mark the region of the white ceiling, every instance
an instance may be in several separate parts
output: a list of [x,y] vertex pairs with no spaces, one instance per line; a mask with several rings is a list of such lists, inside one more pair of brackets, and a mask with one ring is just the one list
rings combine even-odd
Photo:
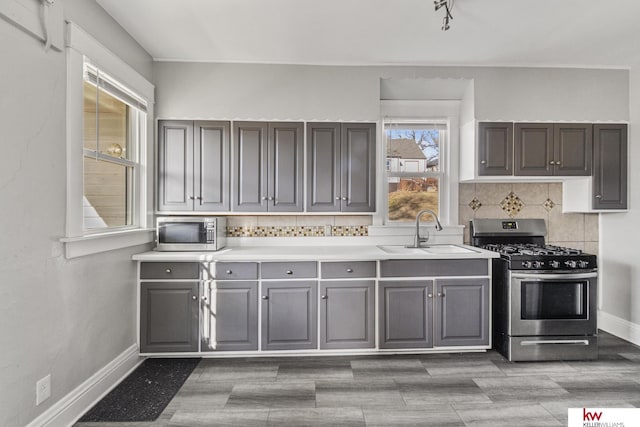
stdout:
[[609,68],[628,67],[640,64],[640,0],[455,0],[452,12],[454,18],[449,31],[440,31],[444,10],[434,11],[433,0],[97,0],[100,5],[134,37],[156,60],[349,65],[476,65],[600,67]]

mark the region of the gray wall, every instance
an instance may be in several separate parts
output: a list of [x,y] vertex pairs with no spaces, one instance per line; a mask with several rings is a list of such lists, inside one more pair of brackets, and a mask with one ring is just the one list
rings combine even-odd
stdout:
[[[0,83],[2,128],[0,168],[0,235],[3,239],[0,248],[0,426],[24,426],[135,343],[135,266],[129,256],[147,248],[138,247],[70,260],[65,259],[58,239],[64,235],[66,180],[65,151],[65,96],[66,74],[64,53],[45,50],[37,41],[0,19],[0,55],[3,62]],[[91,0],[65,0],[65,14],[128,61],[142,74],[150,76],[152,59]],[[52,397],[39,406],[35,406],[35,382],[50,373],[52,380]]]
[[624,70],[551,69],[537,68],[411,67],[358,67],[190,63],[159,62],[154,67],[156,89],[156,115],[161,118],[208,118],[338,120],[379,120],[380,78],[438,78],[473,79],[475,88],[475,117],[480,120],[628,120],[628,72]]

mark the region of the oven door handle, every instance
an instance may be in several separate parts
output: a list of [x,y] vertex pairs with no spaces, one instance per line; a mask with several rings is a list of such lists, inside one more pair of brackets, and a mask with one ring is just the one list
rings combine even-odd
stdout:
[[559,344],[564,345],[582,345],[589,346],[589,340],[539,340],[535,341],[531,341],[521,341],[520,344],[522,346],[548,345],[550,344],[557,345]]
[[530,273],[512,273],[511,277],[515,279],[523,279],[546,280],[555,280],[560,279],[567,280],[580,279],[597,278],[597,272],[590,272],[588,273],[566,273],[562,274]]

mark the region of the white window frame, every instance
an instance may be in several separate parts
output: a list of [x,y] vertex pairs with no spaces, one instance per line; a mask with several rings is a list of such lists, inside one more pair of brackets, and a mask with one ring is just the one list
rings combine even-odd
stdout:
[[[381,117],[378,128],[378,155],[377,206],[376,213],[373,218],[373,225],[369,227],[369,236],[413,236],[415,232],[415,223],[411,222],[404,223],[387,221],[388,215],[388,189],[386,159],[386,139],[385,124],[390,121],[396,122],[419,123],[448,123],[448,142],[441,152],[441,163],[445,171],[444,183],[440,183],[441,190],[439,219],[444,227],[444,231],[438,233],[439,236],[448,236],[454,238],[461,238],[463,227],[458,224],[459,149],[460,101],[455,100],[439,101],[411,100],[386,100],[381,102]],[[425,216],[423,219],[427,224],[430,219]]]
[[[152,141],[153,126],[154,86],[132,68],[74,23],[67,23],[66,55],[67,59],[67,100],[66,104],[67,136],[67,189],[66,236],[61,240],[65,245],[65,252],[67,259],[132,246],[153,242],[153,229],[148,227],[152,222],[152,192],[148,190],[149,183],[153,183],[151,166],[153,159]],[[140,139],[138,150],[139,161],[136,173],[137,189],[134,195],[133,220],[134,226],[93,230],[84,230],[83,199],[84,194],[83,181],[84,156],[83,137],[83,101],[84,63],[88,62],[131,90],[147,104],[146,125],[139,129]]]

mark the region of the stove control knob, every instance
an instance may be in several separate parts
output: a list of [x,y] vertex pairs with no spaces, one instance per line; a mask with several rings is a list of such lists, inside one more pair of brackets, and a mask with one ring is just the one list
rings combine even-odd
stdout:
[[549,263],[550,267],[555,269],[558,268],[559,268],[560,264],[559,262],[554,260],[555,261],[550,261]]
[[578,262],[578,266],[583,269],[588,267],[590,262],[582,260]]
[[569,267],[569,268],[573,268],[573,269],[577,268],[577,262],[574,260],[568,260],[570,261],[565,261],[565,265]]
[[522,265],[523,265],[524,268],[532,268],[532,262],[530,261],[523,261]]
[[543,267],[544,265],[545,264],[541,261],[535,261],[533,262],[533,266],[535,269],[539,269]]

